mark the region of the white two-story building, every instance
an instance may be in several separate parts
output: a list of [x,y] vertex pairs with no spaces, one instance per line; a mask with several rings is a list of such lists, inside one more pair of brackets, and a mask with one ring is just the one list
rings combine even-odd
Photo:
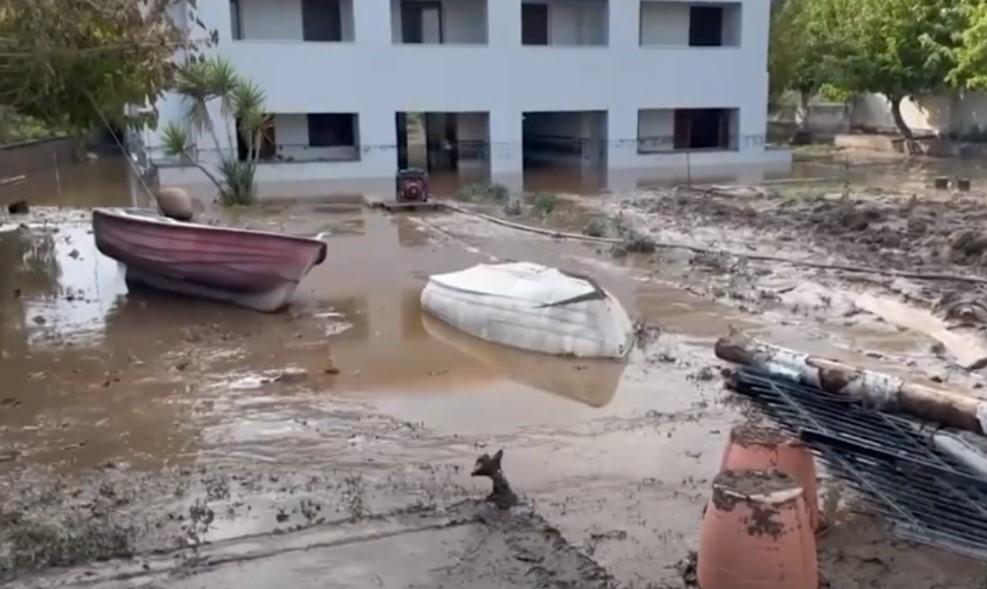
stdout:
[[[259,174],[260,181],[333,181],[343,184],[392,178],[398,169],[411,166],[514,183],[527,169],[626,170],[644,177],[690,166],[694,175],[705,169],[786,165],[786,152],[766,149],[767,65],[770,0],[198,0],[197,19],[219,34],[215,50],[229,58],[240,73],[265,89],[271,121]],[[182,119],[182,101],[167,96],[159,106],[163,121]],[[162,166],[163,181],[191,181],[193,171]],[[152,158],[162,162],[159,132],[151,131],[144,138]]]

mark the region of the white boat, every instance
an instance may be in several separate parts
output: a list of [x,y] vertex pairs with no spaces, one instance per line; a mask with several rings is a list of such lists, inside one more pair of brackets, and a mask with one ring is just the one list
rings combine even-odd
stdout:
[[478,338],[517,348],[551,354],[584,357],[624,358],[633,346],[633,327],[627,314],[617,299],[589,278],[531,263],[508,263],[491,265],[483,264],[458,272],[431,276],[421,295],[422,308],[430,314]]

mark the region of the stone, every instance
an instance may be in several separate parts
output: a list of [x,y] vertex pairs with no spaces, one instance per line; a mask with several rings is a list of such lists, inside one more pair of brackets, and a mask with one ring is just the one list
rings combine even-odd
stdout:
[[166,216],[173,219],[183,221],[188,221],[192,220],[195,214],[193,200],[186,191],[180,188],[171,187],[167,187],[159,190],[155,197],[158,206],[161,212]]

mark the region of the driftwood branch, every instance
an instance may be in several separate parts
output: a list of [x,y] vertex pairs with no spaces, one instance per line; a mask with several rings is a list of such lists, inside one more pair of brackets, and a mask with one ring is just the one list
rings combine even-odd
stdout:
[[734,363],[757,368],[806,384],[815,386],[835,394],[843,394],[883,410],[901,412],[928,421],[981,434],[987,433],[987,402],[959,391],[931,387],[882,373],[863,369],[832,360],[806,354],[765,343],[738,332],[734,332],[716,342],[715,351],[718,358]]

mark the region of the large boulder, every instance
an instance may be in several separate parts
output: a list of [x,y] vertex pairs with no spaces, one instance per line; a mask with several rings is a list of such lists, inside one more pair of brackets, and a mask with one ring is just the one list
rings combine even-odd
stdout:
[[192,220],[195,214],[193,199],[186,191],[180,188],[171,187],[167,187],[159,190],[155,196],[157,204],[161,212],[166,216],[173,219],[183,221],[188,221]]

